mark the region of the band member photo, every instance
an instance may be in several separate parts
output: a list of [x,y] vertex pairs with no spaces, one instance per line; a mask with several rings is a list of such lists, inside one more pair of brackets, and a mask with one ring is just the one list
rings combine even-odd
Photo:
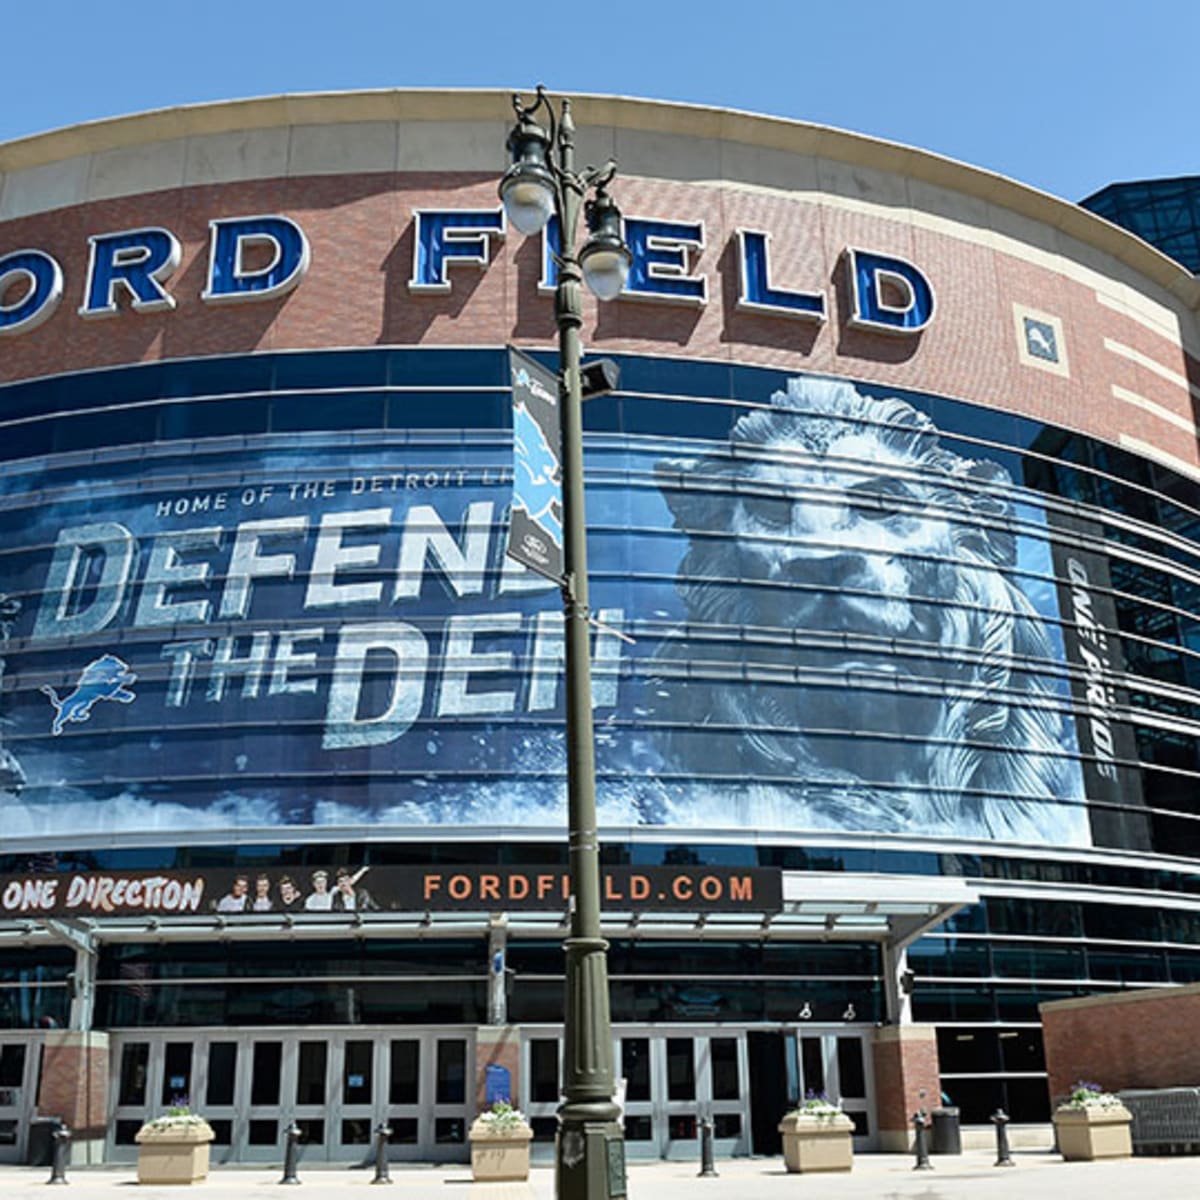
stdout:
[[270,880],[266,874],[261,873],[256,876],[255,883],[255,894],[251,905],[252,911],[269,911],[273,909],[274,905],[270,895]]
[[335,873],[335,884],[333,908],[338,911],[369,911],[376,910],[378,906],[365,888],[356,888],[357,883],[368,870],[369,866],[363,866],[352,874],[348,868],[338,867]]
[[332,911],[334,896],[328,889],[329,875],[325,869],[316,869],[311,875],[312,892],[306,898],[304,904],[305,909],[309,911]]
[[249,899],[249,878],[245,875],[237,875],[230,891],[217,902],[216,911],[224,913],[241,912],[247,911]]

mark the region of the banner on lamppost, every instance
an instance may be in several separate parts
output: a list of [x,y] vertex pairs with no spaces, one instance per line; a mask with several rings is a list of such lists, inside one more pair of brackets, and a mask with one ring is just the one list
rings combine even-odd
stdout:
[[561,437],[558,376],[522,352],[510,348],[513,431],[513,496],[507,555],[557,584],[564,579]]

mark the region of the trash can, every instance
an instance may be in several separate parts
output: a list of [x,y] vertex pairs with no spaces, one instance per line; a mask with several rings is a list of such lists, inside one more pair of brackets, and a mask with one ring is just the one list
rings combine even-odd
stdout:
[[932,1115],[931,1148],[930,1153],[936,1155],[958,1155],[962,1153],[960,1118],[960,1110],[956,1107],[946,1107],[933,1110]]
[[58,1117],[34,1117],[30,1123],[26,1160],[27,1165],[36,1166],[51,1166],[53,1161],[54,1140],[52,1135],[64,1125]]

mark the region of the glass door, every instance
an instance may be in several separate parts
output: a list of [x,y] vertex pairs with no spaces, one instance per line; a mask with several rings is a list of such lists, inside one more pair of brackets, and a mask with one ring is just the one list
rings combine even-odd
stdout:
[[749,1084],[746,1039],[744,1034],[720,1034],[708,1035],[701,1051],[701,1076],[706,1079],[707,1094],[710,1098],[706,1115],[712,1119],[714,1130],[714,1154],[723,1158],[749,1154],[749,1117],[748,1110]]
[[417,1034],[391,1037],[387,1048],[388,1068],[387,1122],[391,1130],[389,1158],[395,1161],[422,1161],[423,1148],[429,1138],[422,1138],[423,1118],[423,1097],[429,1092],[430,1082],[424,1078],[423,1066],[428,1056],[428,1040]]
[[726,1158],[749,1152],[748,1133],[745,1034],[741,1031],[679,1029],[621,1038],[621,1063],[627,1073],[627,1094],[638,1098],[626,1106],[627,1139],[636,1153],[670,1159],[695,1159],[698,1155],[699,1120],[711,1119],[714,1129],[714,1152]]
[[378,1046],[373,1038],[353,1036],[337,1038],[333,1045],[338,1092],[336,1108],[332,1114],[335,1120],[334,1147],[337,1161],[366,1161],[371,1157],[373,1132],[377,1123],[379,1065],[376,1061]]
[[621,1034],[617,1040],[617,1052],[615,1060],[619,1101],[623,1093],[623,1117],[627,1156],[631,1158],[660,1157],[659,1140],[655,1126],[655,1087],[659,1073],[654,1070],[651,1048],[652,1041],[650,1034]]
[[233,1038],[224,1038],[196,1044],[196,1053],[199,1060],[195,1092],[199,1102],[192,1106],[207,1119],[214,1132],[214,1140],[210,1147],[210,1161],[217,1164],[234,1161],[234,1132],[237,1115],[236,1103],[239,1065],[243,1058],[243,1043]]
[[651,1040],[652,1049],[662,1049],[652,1057],[658,1060],[651,1065],[664,1073],[663,1084],[655,1088],[659,1098],[657,1105],[658,1137],[661,1158],[695,1158],[697,1148],[699,1103],[697,1056],[699,1043],[707,1041],[687,1034]]
[[113,1038],[111,1049],[114,1071],[114,1085],[113,1117],[110,1123],[110,1141],[106,1155],[106,1161],[129,1162],[136,1158],[135,1135],[149,1116],[149,1100],[153,1093],[152,1072],[161,1072],[161,1055],[156,1054],[151,1061],[151,1040],[133,1036],[129,1040]]
[[0,1045],[0,1163],[18,1163],[26,1161],[30,1119],[34,1110],[34,1099],[36,1091],[37,1044],[25,1039],[12,1039],[10,1034]]
[[429,1161],[457,1161],[469,1155],[467,1133],[474,1110],[473,1088],[468,1089],[468,1042],[466,1038],[437,1036],[433,1040],[433,1053],[430,1057],[434,1075],[433,1082],[432,1143],[426,1143]]
[[840,1105],[855,1124],[854,1148],[861,1152],[876,1149],[877,1132],[874,1126],[873,1072],[871,1068],[869,1039],[865,1033],[847,1031],[844,1026],[833,1030],[797,1030],[787,1043],[789,1087],[790,1097],[799,1100],[812,1096],[823,1096]]
[[[185,1103],[208,1119],[216,1135],[211,1151],[213,1162],[283,1163],[284,1133],[293,1118],[301,1129],[301,1162],[366,1163],[373,1159],[376,1128],[386,1120],[392,1129],[389,1157],[394,1160],[464,1162],[469,1154],[467,1131],[474,1113],[473,1044],[469,1034],[427,1030],[368,1029],[338,1030],[305,1029],[245,1032],[237,1035],[211,1030],[114,1034],[112,1048],[114,1071],[108,1158],[116,1163],[136,1159],[135,1135],[143,1123],[172,1105]],[[0,1079],[4,1078],[5,1052],[0,1045]],[[4,1151],[4,1127],[0,1123],[0,1162]],[[15,1071],[16,1058],[9,1054],[9,1071]]]
[[[711,1118],[714,1124],[714,1153],[727,1157],[749,1153],[748,1084],[745,1031],[674,1027],[616,1030],[614,1060],[619,1100],[622,1104],[627,1156],[636,1159],[695,1159],[698,1155],[699,1119]],[[528,1031],[524,1040],[522,1101],[534,1127],[536,1157],[544,1159],[553,1143],[561,1077],[561,1042],[557,1031]]]
[[287,1056],[294,1061],[294,1070],[285,1071],[291,1094],[290,1112],[301,1131],[301,1146],[307,1158],[320,1160],[328,1157],[332,1132],[329,1117],[334,1086],[331,1049],[329,1039],[316,1035],[312,1037],[302,1036]]
[[396,1161],[453,1162],[466,1161],[469,1156],[467,1131],[474,1114],[473,1071],[467,1066],[474,1063],[473,1044],[469,1036],[428,1031],[391,1031],[379,1044],[385,1083],[381,1083],[382,1102],[378,1120],[386,1119],[391,1130],[389,1160]]
[[553,1149],[558,1125],[557,1112],[561,1099],[561,1038],[551,1030],[545,1033],[529,1034],[524,1040],[522,1068],[520,1072],[520,1092],[518,1107],[522,1107],[529,1120],[533,1133],[531,1156],[535,1161],[548,1162],[553,1160]]
[[245,1051],[238,1056],[242,1059],[237,1099],[238,1117],[235,1121],[233,1151],[237,1161],[281,1163],[283,1155],[283,1134],[291,1115],[283,1110],[285,1042],[283,1036],[243,1035]]

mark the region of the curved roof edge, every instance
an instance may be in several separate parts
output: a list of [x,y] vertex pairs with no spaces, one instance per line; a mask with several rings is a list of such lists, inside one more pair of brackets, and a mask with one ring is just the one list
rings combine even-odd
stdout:
[[[572,93],[578,125],[608,125],[635,130],[728,141],[891,171],[1008,208],[1105,252],[1171,293],[1191,309],[1200,309],[1200,280],[1177,262],[1130,233],[1075,204],[1002,175],[911,146],[794,119],[681,102]],[[0,144],[0,174],[71,158],[151,142],[256,128],[366,121],[508,120],[510,92],[497,89],[400,89],[305,93],[192,104],[88,122]]]

